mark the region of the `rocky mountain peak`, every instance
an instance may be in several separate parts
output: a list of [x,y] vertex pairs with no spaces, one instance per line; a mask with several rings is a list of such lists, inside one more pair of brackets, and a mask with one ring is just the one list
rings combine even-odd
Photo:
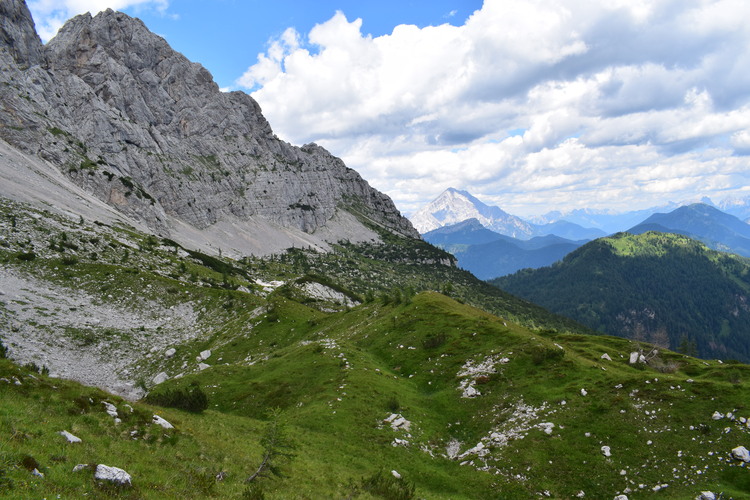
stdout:
[[415,227],[423,234],[441,227],[458,223],[472,218],[476,219],[485,227],[498,233],[520,238],[529,238],[533,233],[534,229],[532,225],[518,217],[509,214],[498,207],[486,205],[466,191],[448,188],[435,199],[413,215],[411,220]]
[[93,17],[87,13],[71,19],[45,47],[38,43],[39,54],[35,55],[27,31],[34,28],[24,2],[2,2],[3,8],[18,11],[4,34],[2,48],[7,52],[16,51],[22,61],[45,61],[45,68],[0,58],[3,68],[0,98],[10,113],[0,115],[0,136],[19,149],[50,162],[78,187],[160,234],[192,246],[238,254],[264,254],[295,246],[325,248],[329,242],[378,240],[374,226],[410,237],[420,237],[387,196],[371,188],[358,174],[317,144],[295,147],[275,137],[256,100],[242,92],[222,93],[205,67],[189,61],[137,19],[109,9]]
[[26,3],[22,0],[3,0],[0,4],[0,47],[11,55],[17,64],[26,67],[38,64],[42,61],[42,42],[36,32],[34,22]]

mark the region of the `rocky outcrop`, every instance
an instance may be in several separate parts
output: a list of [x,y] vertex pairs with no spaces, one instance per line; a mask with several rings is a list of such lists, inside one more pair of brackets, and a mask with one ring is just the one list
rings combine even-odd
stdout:
[[0,4],[0,50],[10,55],[15,62],[22,67],[28,67],[39,63],[43,58],[43,48],[42,43],[35,30],[32,17],[24,1],[20,0],[3,0]]
[[[192,245],[213,235],[215,241],[222,233],[241,234],[248,244],[236,243],[238,253],[268,253],[298,243],[319,246],[342,239],[368,241],[378,238],[369,226],[381,227],[404,236],[419,237],[409,222],[399,214],[391,200],[373,188],[343,162],[315,144],[297,148],[277,138],[253,98],[241,92],[222,93],[207,70],[171,49],[165,40],[150,32],[140,20],[109,10],[92,17],[89,13],[70,20],[45,47],[40,42],[25,4],[15,0],[2,3],[3,14],[0,32],[0,136],[19,149],[48,161],[80,187],[160,234]],[[275,231],[285,238],[267,237]]]

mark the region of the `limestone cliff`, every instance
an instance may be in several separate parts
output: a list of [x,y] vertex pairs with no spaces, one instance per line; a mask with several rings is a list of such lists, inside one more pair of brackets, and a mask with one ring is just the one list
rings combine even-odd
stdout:
[[19,0],[2,0],[0,34],[0,136],[18,149],[49,162],[65,174],[70,181],[158,233],[196,246],[225,247],[239,253],[269,253],[298,243],[322,247],[339,239],[372,240],[378,237],[364,222],[410,237],[419,237],[409,222],[399,214],[389,197],[375,190],[343,162],[313,143],[300,148],[277,139],[255,100],[243,92],[222,93],[207,70],[171,49],[165,40],[150,32],[140,20],[109,10],[94,16],[82,15],[70,20],[45,47],[38,38],[26,5]]

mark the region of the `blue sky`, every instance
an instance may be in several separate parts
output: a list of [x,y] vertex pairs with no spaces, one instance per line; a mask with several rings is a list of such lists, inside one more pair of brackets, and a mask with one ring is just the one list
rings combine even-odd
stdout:
[[94,13],[108,6],[138,17],[190,59],[206,66],[223,89],[247,91],[257,100],[278,136],[294,144],[318,143],[341,158],[377,188],[391,196],[404,213],[414,212],[449,187],[468,190],[484,201],[521,216],[581,208],[635,209],[707,196],[715,200],[750,197],[750,22],[750,3],[745,0],[587,0],[382,1],[130,0],[32,0],[28,2],[44,40],[67,18],[89,9]]

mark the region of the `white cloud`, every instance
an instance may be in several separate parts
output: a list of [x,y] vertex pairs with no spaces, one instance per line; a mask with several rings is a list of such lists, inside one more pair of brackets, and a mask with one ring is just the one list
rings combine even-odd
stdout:
[[373,185],[391,195],[402,210],[413,211],[448,187],[465,188],[518,213],[541,212],[557,208],[618,206],[632,208],[677,199],[739,191],[750,184],[750,33],[750,3],[742,0],[690,0],[628,1],[485,0],[484,5],[460,26],[396,26],[390,34],[374,38],[361,32],[362,20],[349,21],[342,11],[304,35],[288,29],[236,83],[251,89],[277,133],[295,143],[319,142],[363,174]]
[[151,8],[162,12],[166,11],[170,0],[29,0],[27,3],[35,22],[37,31],[44,42],[52,38],[67,20],[76,15],[88,12],[95,14],[106,9],[121,10],[128,7]]

